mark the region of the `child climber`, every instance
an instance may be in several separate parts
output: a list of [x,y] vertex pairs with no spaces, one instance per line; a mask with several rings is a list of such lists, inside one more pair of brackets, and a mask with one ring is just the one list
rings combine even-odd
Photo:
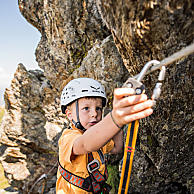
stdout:
[[113,110],[102,119],[103,109],[106,105],[107,99],[103,86],[97,81],[90,78],[78,78],[69,82],[63,89],[61,97],[61,108],[63,113],[67,116],[71,123],[71,128],[65,129],[59,141],[59,166],[57,175],[56,192],[58,194],[75,194],[98,193],[109,193],[111,187],[106,182],[108,176],[106,166],[104,159],[104,154],[109,152],[113,154],[120,152],[123,147],[123,143],[122,136],[123,138],[122,126],[138,119],[144,118],[152,114],[153,111],[151,107],[156,103],[152,100],[148,100],[146,94],[134,95],[134,90],[130,88],[118,88],[114,90]]

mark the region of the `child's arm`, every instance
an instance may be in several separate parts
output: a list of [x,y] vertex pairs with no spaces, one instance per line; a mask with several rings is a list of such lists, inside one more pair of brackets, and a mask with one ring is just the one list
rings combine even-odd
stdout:
[[[83,133],[84,134],[76,139],[73,146],[73,154],[77,155],[86,154],[86,153],[99,150],[102,147],[121,130],[116,126],[122,126],[136,120],[147,117],[153,113],[152,106],[156,103],[152,100],[148,100],[147,95],[143,94],[139,95],[133,95],[135,90],[128,88],[119,88],[114,90],[114,95],[112,115],[113,119],[111,117],[110,113],[105,117],[101,121]],[[113,121],[114,118],[115,123]]]
[[116,154],[122,151],[123,147],[123,130],[120,130],[112,139],[114,142],[114,146],[112,150],[109,152],[112,154]]

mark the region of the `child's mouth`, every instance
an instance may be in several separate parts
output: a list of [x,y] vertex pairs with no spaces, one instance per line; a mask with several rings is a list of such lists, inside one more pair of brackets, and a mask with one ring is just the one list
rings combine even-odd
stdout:
[[90,122],[90,126],[91,124],[92,126],[98,123],[97,121],[93,122]]

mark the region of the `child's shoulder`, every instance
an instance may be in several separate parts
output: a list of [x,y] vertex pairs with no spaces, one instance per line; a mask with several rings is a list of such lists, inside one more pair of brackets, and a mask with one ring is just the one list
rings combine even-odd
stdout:
[[79,130],[75,130],[75,129],[69,127],[69,128],[64,129],[62,135],[61,136],[73,134],[82,134]]
[[72,128],[67,128],[65,129],[64,129],[60,138],[59,141],[60,142],[65,140],[66,141],[71,139],[75,139],[74,138],[82,135],[82,133],[78,130],[76,130]]

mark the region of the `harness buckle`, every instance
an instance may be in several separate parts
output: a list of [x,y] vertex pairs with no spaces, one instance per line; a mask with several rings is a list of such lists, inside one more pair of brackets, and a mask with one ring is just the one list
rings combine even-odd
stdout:
[[100,164],[98,160],[96,159],[94,159],[94,160],[89,163],[88,162],[87,169],[89,172],[89,173],[93,173],[94,171],[99,169],[100,168]]

